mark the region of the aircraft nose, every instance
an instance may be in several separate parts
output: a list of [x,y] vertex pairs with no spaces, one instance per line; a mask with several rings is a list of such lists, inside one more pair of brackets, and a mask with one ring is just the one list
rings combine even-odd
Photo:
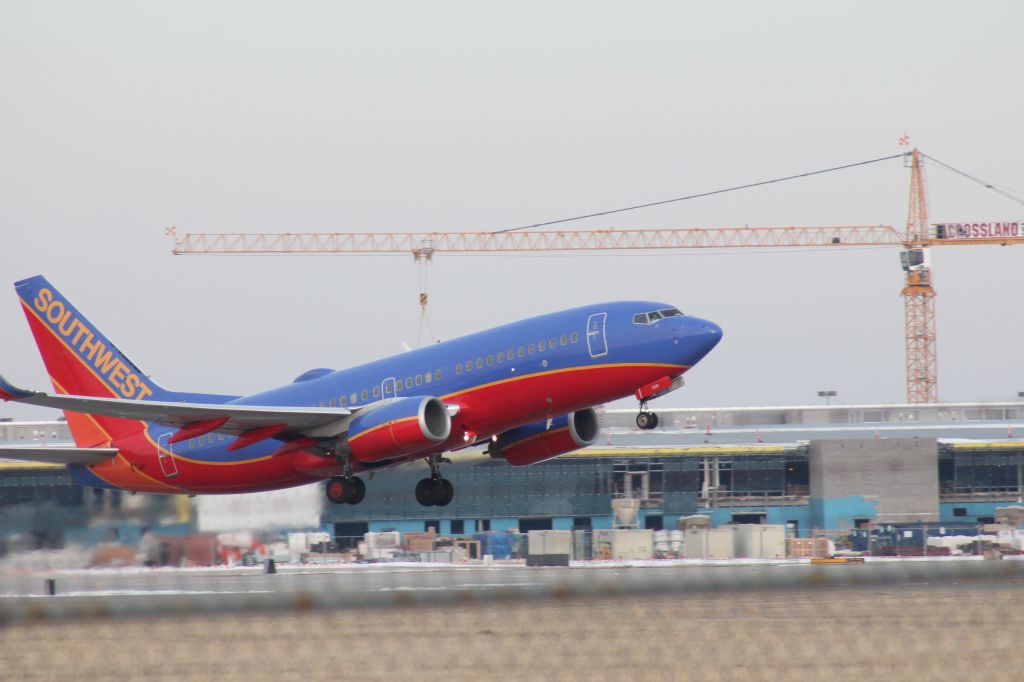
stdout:
[[706,355],[721,341],[723,334],[721,327],[713,322],[699,318],[689,318],[689,328],[684,345],[692,359],[688,364],[694,364]]

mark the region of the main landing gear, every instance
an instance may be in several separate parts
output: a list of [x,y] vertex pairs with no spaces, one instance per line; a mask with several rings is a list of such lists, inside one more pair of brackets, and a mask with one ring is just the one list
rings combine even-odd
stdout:
[[415,489],[415,495],[418,502],[424,506],[435,506],[444,507],[451,503],[454,497],[454,487],[450,481],[441,477],[440,468],[440,457],[435,455],[427,459],[431,469],[431,477],[420,480]]
[[641,401],[640,406],[640,411],[636,418],[636,423],[637,427],[643,430],[651,430],[657,427],[659,423],[659,419],[656,413],[647,411],[647,401]]
[[362,479],[352,475],[347,476],[336,476],[331,478],[327,483],[326,492],[328,500],[335,504],[358,504],[364,499],[366,492],[366,486]]

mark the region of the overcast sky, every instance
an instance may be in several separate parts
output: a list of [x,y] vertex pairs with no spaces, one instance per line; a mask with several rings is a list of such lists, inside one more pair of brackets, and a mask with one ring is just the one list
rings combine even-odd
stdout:
[[[344,367],[396,352],[417,338],[418,274],[410,256],[250,257],[173,257],[166,225],[183,232],[489,230],[688,194],[897,153],[903,132],[926,153],[996,183],[1024,191],[1022,89],[1024,4],[1014,0],[981,2],[431,2],[0,2],[0,283],[43,273],[146,371],[169,388],[242,394],[284,383],[311,366]],[[439,337],[449,338],[522,317],[601,300],[653,297],[721,324],[725,339],[688,377],[687,387],[658,402],[666,406],[815,404],[817,390],[834,389],[845,403],[902,402],[905,398],[902,281],[897,249],[574,256],[438,256],[430,271],[431,321]],[[1024,246],[944,248],[934,253],[941,400],[1014,399],[1024,386],[1022,362]],[[576,223],[578,228],[905,224],[910,171],[896,160],[835,174]],[[927,173],[935,220],[1022,220],[1024,208],[933,165]],[[50,387],[12,287],[0,289],[0,372],[24,387]],[[6,405],[0,415],[29,418],[53,413]]]

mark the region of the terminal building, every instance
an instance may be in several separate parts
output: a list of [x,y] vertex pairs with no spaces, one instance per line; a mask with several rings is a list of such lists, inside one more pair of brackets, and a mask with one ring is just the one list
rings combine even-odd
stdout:
[[[707,514],[713,523],[784,523],[792,535],[807,535],[816,530],[844,530],[888,524],[992,523],[997,507],[1022,503],[1024,491],[1024,402],[917,405],[878,405],[660,410],[661,426],[655,431],[640,431],[633,426],[634,411],[603,411],[603,433],[598,444],[535,466],[513,467],[480,451],[453,454],[443,473],[455,484],[456,498],[448,507],[421,507],[411,492],[427,468],[422,462],[403,465],[367,478],[367,496],[360,505],[331,505],[321,494],[306,498],[319,507],[320,527],[341,540],[378,530],[421,531],[431,528],[444,535],[462,535],[491,530],[598,529],[613,527],[612,500],[625,496],[640,500],[639,526],[656,529],[674,527],[679,517]],[[132,524],[149,529],[191,518],[165,496],[138,495],[126,506],[127,494],[85,490],[72,484],[62,466],[0,462],[0,532],[28,534],[47,546],[91,536],[86,529],[127,516]],[[71,439],[63,422],[0,423],[0,443],[67,442]],[[124,538],[131,529],[116,530]]]

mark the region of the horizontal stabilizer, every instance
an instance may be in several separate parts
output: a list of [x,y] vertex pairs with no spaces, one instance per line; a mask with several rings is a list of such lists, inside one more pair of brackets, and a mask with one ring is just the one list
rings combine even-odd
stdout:
[[118,454],[118,448],[85,448],[54,446],[20,446],[0,446],[0,459],[5,459],[60,464],[79,464],[90,465],[105,462]]
[[18,401],[32,396],[33,392],[18,388],[9,382],[0,374],[0,400],[9,401]]
[[209,420],[224,420],[223,424],[211,430],[221,433],[236,435],[262,427],[284,425],[278,432],[288,437],[335,424],[352,413],[347,408],[333,408],[245,405],[226,403],[199,403],[125,399],[70,395],[53,395],[21,389],[9,383],[0,376],[0,399],[88,414],[158,423],[166,426],[181,427]]

